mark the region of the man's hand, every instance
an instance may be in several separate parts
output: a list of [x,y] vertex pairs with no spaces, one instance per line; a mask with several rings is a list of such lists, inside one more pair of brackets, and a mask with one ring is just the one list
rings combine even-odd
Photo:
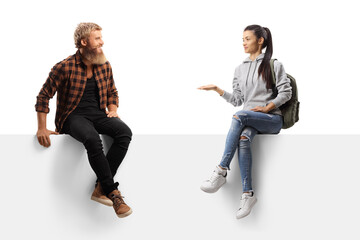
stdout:
[[113,118],[111,117],[116,117],[120,119],[120,118],[117,113],[117,106],[113,104],[109,104],[107,108],[108,108],[108,112],[107,110],[105,111],[107,116],[108,117]]
[[109,118],[115,117],[120,118],[117,113],[117,111],[106,111],[107,117],[111,117]]
[[50,134],[54,134],[57,135],[60,133],[52,131],[45,128],[43,129],[39,129],[37,132],[37,137],[39,144],[45,147],[49,147],[51,144],[50,138]]

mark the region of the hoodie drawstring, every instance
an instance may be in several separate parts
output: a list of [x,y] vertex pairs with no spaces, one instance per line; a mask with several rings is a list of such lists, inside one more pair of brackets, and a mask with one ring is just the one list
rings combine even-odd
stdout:
[[247,76],[245,86],[247,86],[248,79],[251,67],[252,63],[253,62],[250,62],[250,66],[249,67]]
[[256,60],[256,64],[254,70],[252,78],[252,84],[254,84],[254,76],[256,69],[258,61],[259,60]]

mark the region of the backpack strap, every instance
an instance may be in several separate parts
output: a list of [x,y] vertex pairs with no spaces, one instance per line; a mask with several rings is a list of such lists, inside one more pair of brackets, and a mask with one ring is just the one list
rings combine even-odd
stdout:
[[270,62],[271,71],[274,85],[276,86],[276,77],[274,69],[274,61],[278,59],[271,59]]

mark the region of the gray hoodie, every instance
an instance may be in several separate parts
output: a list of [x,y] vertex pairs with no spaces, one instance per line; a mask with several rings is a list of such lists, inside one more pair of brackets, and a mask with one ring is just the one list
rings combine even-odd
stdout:
[[276,76],[276,87],[278,91],[278,94],[274,96],[273,89],[266,89],[266,84],[262,77],[258,75],[258,69],[265,55],[262,52],[253,62],[249,57],[240,65],[236,68],[233,81],[233,92],[232,94],[225,91],[222,97],[228,102],[236,106],[240,106],[244,103],[243,110],[249,110],[257,106],[261,106],[264,107],[272,101],[275,105],[277,107],[268,113],[281,115],[281,112],[278,107],[285,103],[291,98],[292,92],[290,83],[283,66],[279,61],[274,61],[274,69]]

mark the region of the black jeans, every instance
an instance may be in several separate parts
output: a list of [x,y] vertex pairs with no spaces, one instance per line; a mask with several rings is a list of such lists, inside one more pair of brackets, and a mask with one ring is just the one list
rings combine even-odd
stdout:
[[[89,161],[92,168],[93,169],[104,192],[107,195],[114,190],[117,189],[118,183],[115,183],[113,179],[119,167],[127,152],[130,141],[131,141],[132,133],[130,129],[123,121],[118,118],[108,118],[105,113],[99,110],[92,110],[85,113],[72,112],[64,123],[63,132],[70,135],[77,140],[84,144],[87,151]],[[104,134],[112,137],[114,141],[106,156],[105,156],[102,143],[99,134]]]

